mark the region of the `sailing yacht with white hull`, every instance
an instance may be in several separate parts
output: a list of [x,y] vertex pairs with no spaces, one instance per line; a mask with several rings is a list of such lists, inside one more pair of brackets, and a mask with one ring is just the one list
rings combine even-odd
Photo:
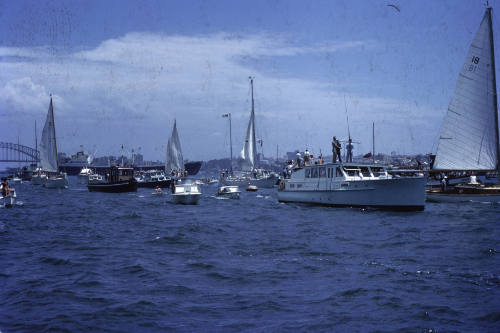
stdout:
[[49,108],[45,124],[43,130],[40,145],[40,159],[41,167],[46,176],[43,186],[47,188],[68,188],[67,174],[59,172],[57,147],[54,116],[52,96],[51,95]]
[[272,188],[276,183],[278,178],[274,173],[261,169],[255,168],[256,164],[256,147],[255,122],[253,84],[253,78],[249,76],[251,88],[251,111],[246,133],[245,140],[241,153],[242,169],[243,172],[238,172],[236,175],[232,174],[221,178],[221,183],[225,185],[236,186],[240,186],[255,185],[261,188]]
[[455,90],[450,102],[442,128],[436,155],[430,174],[438,175],[442,177],[448,173],[464,175],[471,175],[471,182],[450,186],[444,181],[442,186],[437,188],[430,187],[427,191],[427,199],[431,201],[468,201],[472,200],[496,202],[500,201],[500,186],[496,184],[477,183],[475,173],[497,172],[500,177],[500,169],[499,158],[500,154],[498,120],[498,114],[494,46],[491,8],[487,7],[479,28],[471,44],[463,66],[460,72]]

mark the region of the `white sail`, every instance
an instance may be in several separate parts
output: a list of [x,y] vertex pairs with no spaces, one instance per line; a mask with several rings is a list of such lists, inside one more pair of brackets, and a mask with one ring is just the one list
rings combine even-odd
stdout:
[[442,129],[436,156],[433,168],[439,170],[492,170],[497,168],[498,155],[498,139],[496,93],[494,72],[493,45],[493,38],[491,28],[491,9],[488,8],[483,18],[479,28],[473,40],[462,68],[460,72],[455,90],[448,109]]
[[244,144],[241,153],[242,162],[241,165],[243,171],[251,171],[255,168],[256,156],[256,148],[255,125],[254,105],[253,94],[253,80],[254,79],[250,78],[251,82],[252,98],[252,102],[250,118],[247,129]]
[[178,170],[176,171],[184,170],[184,165],[182,152],[179,138],[176,126],[176,121],[174,121],[174,125],[171,137],[168,141],[167,149],[166,162],[165,169],[168,174],[173,170]]
[[43,129],[42,134],[40,145],[40,161],[42,170],[53,172],[58,172],[57,156],[57,152],[55,132],[55,126],[54,119],[52,98],[51,98],[48,112],[45,124]]

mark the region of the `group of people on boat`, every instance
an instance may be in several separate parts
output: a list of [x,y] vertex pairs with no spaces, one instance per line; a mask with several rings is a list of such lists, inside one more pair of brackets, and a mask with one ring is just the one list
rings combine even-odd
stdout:
[[171,177],[174,178],[179,178],[186,177],[188,176],[188,172],[187,170],[181,171],[183,170],[177,170],[173,169],[170,174]]

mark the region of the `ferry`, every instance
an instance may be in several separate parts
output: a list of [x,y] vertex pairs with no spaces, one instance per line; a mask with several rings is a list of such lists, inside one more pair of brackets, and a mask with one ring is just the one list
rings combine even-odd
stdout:
[[327,164],[307,166],[293,171],[290,178],[284,179],[279,183],[278,198],[280,202],[316,204],[320,205],[344,207],[373,207],[383,209],[415,211],[423,211],[425,206],[425,195],[426,179],[423,174],[401,176],[397,174],[391,174],[386,166],[373,164],[337,163],[327,163]]

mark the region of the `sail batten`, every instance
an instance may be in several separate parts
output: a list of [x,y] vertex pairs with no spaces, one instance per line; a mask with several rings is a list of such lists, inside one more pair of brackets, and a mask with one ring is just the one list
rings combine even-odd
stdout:
[[58,172],[57,151],[55,133],[55,124],[54,119],[52,98],[51,97],[49,108],[44,126],[40,143],[40,160],[41,168],[46,171],[53,172]]
[[165,170],[168,174],[173,170],[180,171],[184,170],[184,164],[181,146],[179,137],[178,132],[176,126],[176,121],[174,121],[174,125],[171,136],[168,141],[167,148]]
[[469,49],[464,63],[459,74],[455,90],[448,107],[441,133],[433,169],[440,170],[493,170],[497,168],[498,162],[498,139],[496,94],[492,38],[490,9],[487,10]]

